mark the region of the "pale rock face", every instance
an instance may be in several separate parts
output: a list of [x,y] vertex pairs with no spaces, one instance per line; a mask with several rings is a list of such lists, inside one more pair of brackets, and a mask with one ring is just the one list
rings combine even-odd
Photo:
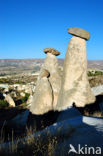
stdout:
[[33,95],[30,95],[29,98],[26,103],[27,103],[28,107],[29,109],[31,105],[33,100]]
[[15,103],[11,96],[9,94],[5,95],[7,94],[3,94],[5,98],[5,99],[9,104],[9,106],[14,107],[15,107]]
[[70,41],[68,45],[67,52],[65,57],[64,66],[63,72],[62,81],[61,87],[58,99],[58,104],[57,102],[56,110],[62,110],[72,106],[74,102],[77,107],[83,107],[87,104],[93,103],[95,101],[95,97],[92,92],[90,87],[87,75],[87,65],[86,48],[86,40],[81,38],[77,37],[74,36]]
[[59,93],[61,84],[61,77],[59,73],[58,61],[55,55],[51,54],[52,53],[47,53],[47,56],[43,65],[41,69],[40,74],[38,78],[38,83],[41,77],[42,72],[44,69],[48,70],[50,74],[49,81],[51,85],[51,87],[53,91],[53,105],[54,109],[57,103]]
[[50,72],[49,74],[48,70],[44,70],[42,74],[41,73],[41,78],[44,77],[45,77],[49,78],[50,76]]
[[25,93],[22,92],[19,94],[23,97],[25,97]]
[[31,110],[32,114],[36,114],[38,115],[46,113],[51,110],[53,109],[52,104],[53,103],[52,98],[52,91],[48,78],[44,77],[41,79],[40,79],[36,87],[34,96],[33,97],[32,103],[30,108],[30,112]]

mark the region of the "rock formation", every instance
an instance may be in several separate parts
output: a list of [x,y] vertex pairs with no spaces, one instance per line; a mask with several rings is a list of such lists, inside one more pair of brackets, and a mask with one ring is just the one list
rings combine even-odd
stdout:
[[27,108],[30,108],[31,104],[32,104],[33,96],[34,95],[30,95],[26,103],[27,104]]
[[3,96],[4,96],[6,101],[8,102],[10,107],[15,107],[15,103],[11,96],[8,94],[3,94]]
[[32,103],[30,109],[31,113],[34,114],[38,115],[43,114],[51,110],[53,110],[53,94],[50,82],[49,83],[48,75],[50,75],[48,71],[47,70],[43,70],[41,73],[42,76],[41,77],[39,80],[39,81],[35,89],[35,93],[33,97]]
[[45,77],[49,78],[50,76],[50,72],[49,74],[48,70],[44,70],[41,74],[41,78]]
[[44,51],[45,54],[46,52],[47,56],[43,65],[40,72],[40,76],[39,74],[37,85],[38,84],[40,79],[41,79],[42,75],[43,74],[41,74],[44,69],[48,70],[50,74],[49,81],[51,85],[53,92],[53,107],[54,109],[57,103],[59,93],[61,84],[61,77],[59,72],[58,61],[56,57],[56,56],[61,55],[59,54],[61,53],[56,50],[52,48],[45,48]]
[[68,33],[73,34],[74,36],[70,41],[68,45],[68,46],[64,62],[64,67],[63,71],[62,82],[60,91],[58,99],[58,104],[57,102],[56,110],[62,110],[67,108],[73,105],[74,102],[77,107],[83,107],[87,104],[93,103],[95,101],[95,97],[92,92],[90,87],[87,75],[87,67],[86,48],[86,40],[88,40],[90,36],[90,34],[86,31],[82,29],[76,28],[70,28],[72,29],[68,29]]
[[89,40],[90,36],[89,32],[83,29],[78,28],[74,27],[75,28],[69,28],[68,31],[69,34],[82,38],[86,40]]

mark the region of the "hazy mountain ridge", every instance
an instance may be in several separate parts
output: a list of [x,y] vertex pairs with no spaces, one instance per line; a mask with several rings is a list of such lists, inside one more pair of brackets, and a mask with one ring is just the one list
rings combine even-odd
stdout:
[[94,68],[98,69],[103,70],[103,60],[89,60],[88,63],[88,67],[90,68]]
[[[40,70],[40,68],[44,61],[44,59],[0,59],[0,73],[7,73],[12,72],[10,73],[14,72],[12,73],[19,72],[17,73],[26,72],[24,71],[29,72],[37,72],[35,71]],[[88,63],[88,68],[92,68],[96,69],[103,70],[103,60],[89,60]],[[64,60],[65,59],[58,59],[59,65],[62,66],[63,66]]]

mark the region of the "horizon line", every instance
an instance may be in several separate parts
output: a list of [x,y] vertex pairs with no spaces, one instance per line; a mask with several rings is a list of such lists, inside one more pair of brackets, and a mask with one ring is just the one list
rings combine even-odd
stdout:
[[[42,59],[46,59],[44,58],[0,58],[0,60],[29,60],[38,59],[36,60]],[[86,59],[89,61],[103,61],[103,59]],[[64,61],[64,58],[56,58],[59,59],[63,59]]]

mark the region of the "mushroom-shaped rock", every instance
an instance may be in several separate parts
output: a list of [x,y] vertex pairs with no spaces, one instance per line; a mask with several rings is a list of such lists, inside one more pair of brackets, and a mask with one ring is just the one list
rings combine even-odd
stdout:
[[89,32],[83,29],[74,27],[73,28],[69,28],[68,31],[69,34],[82,38],[86,40],[89,40],[90,36]]
[[52,110],[52,91],[51,86],[47,77],[42,77],[39,81],[35,89],[35,93],[33,97],[32,103],[30,109],[30,110],[32,114],[41,115],[48,112],[48,111]]
[[56,56],[60,55],[60,52],[53,48],[45,48],[43,51],[45,52],[43,53],[47,53],[45,54],[50,53]]
[[95,98],[94,94],[93,94],[89,84],[87,73],[87,66],[86,49],[86,40],[82,38],[74,36],[70,41],[68,45],[68,46],[64,62],[63,74],[62,79],[61,87],[58,99],[58,104],[57,102],[56,110],[60,110],[67,109],[67,108],[72,106],[74,102],[77,107],[83,107],[87,104],[89,104],[95,102]]
[[42,72],[44,69],[49,71],[50,75],[49,80],[52,90],[53,94],[53,107],[54,109],[57,103],[59,93],[61,84],[61,78],[59,69],[58,62],[57,57],[56,59],[57,54],[60,54],[58,51],[52,48],[45,48],[44,50],[47,54],[47,56],[41,69],[40,74],[38,78],[37,84],[38,84],[42,76]]

